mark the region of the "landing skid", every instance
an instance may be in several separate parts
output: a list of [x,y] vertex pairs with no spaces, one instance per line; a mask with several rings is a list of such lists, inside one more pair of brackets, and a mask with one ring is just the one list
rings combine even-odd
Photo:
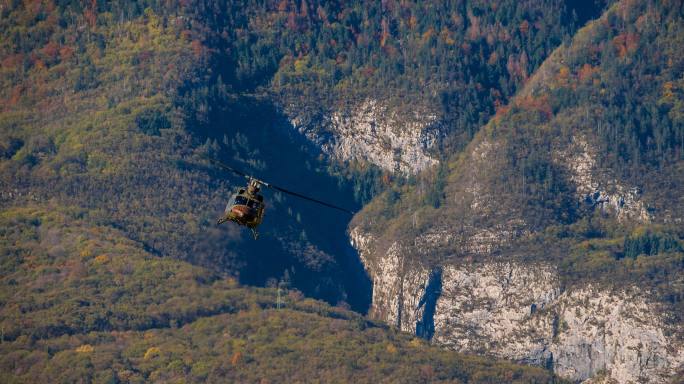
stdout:
[[[223,223],[228,221],[232,221],[231,219],[225,216],[221,216],[217,221],[216,225],[219,225]],[[258,231],[254,228],[249,227],[250,230],[253,236],[254,240],[257,240],[259,236],[259,235]],[[245,225],[237,222],[236,221],[237,224],[242,225],[244,226]]]

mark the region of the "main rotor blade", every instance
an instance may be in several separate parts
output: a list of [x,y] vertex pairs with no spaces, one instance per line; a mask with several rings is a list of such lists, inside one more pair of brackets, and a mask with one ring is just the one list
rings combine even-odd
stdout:
[[250,175],[238,170],[231,167],[217,160],[207,156],[201,156],[210,162],[220,167],[239,175],[249,179],[252,178]]
[[255,178],[250,175],[233,168],[217,160],[207,156],[201,156],[209,161],[220,167],[242,176],[248,179],[253,180],[267,187],[272,188],[285,193],[307,200],[320,204],[327,207],[335,209],[354,215],[356,213],[352,211],[314,198],[312,198],[283,188],[263,181]]
[[285,189],[271,184],[262,182],[263,185],[294,196],[307,200],[335,209],[354,215],[355,212],[349,210],[341,207],[336,206],[332,204],[313,198],[291,191]]

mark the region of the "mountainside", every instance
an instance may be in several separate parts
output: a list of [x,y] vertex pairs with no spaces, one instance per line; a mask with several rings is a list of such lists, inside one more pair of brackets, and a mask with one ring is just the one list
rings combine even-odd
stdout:
[[[276,193],[269,196],[269,211],[260,242],[254,242],[236,226],[212,227],[234,183],[199,157],[213,156],[282,185],[295,182],[351,208],[356,204],[351,183],[329,173],[318,149],[298,136],[268,96],[238,71],[247,59],[232,61],[237,32],[251,4],[200,2],[45,2],[3,2],[0,6],[1,55],[0,120],[0,257],[0,374],[3,382],[65,381],[118,382],[231,380],[245,382],[325,380],[342,381],[557,382],[550,372],[487,358],[470,357],[433,348],[413,337],[364,319],[361,315],[302,297],[300,292],[364,312],[368,306],[369,284],[361,265],[344,236],[347,219]],[[283,290],[247,288],[237,282],[295,287]]]
[[682,97],[677,88],[682,79],[684,66],[680,52],[684,28],[681,3],[635,1],[616,4],[553,53],[531,77],[523,89],[481,129],[463,153],[453,156],[447,165],[420,181],[387,191],[364,208],[351,225],[351,236],[373,281],[372,315],[458,351],[474,351],[544,365],[566,378],[583,381],[595,375],[623,382],[638,381],[665,382],[681,369],[684,359],[682,312],[684,253],[683,142],[684,127],[680,107]]
[[182,3],[176,7],[155,2],[137,3],[122,1],[88,5],[16,2],[2,6],[2,94],[0,188],[3,210],[31,203],[57,210],[71,206],[81,208],[86,222],[118,228],[152,253],[218,269],[238,277],[244,283],[261,284],[286,277],[303,292],[334,304],[343,300],[364,313],[369,303],[367,279],[344,234],[348,218],[281,194],[272,194],[260,242],[254,242],[249,233],[233,226],[213,227],[233,189],[244,182],[209,165],[201,156],[214,157],[280,185],[319,197],[336,196],[339,205],[354,208],[353,191],[346,181],[329,175],[315,148],[294,133],[284,117],[267,97],[237,93],[234,73],[239,65],[224,62],[232,36],[218,31],[231,26],[225,18],[241,16],[243,7],[222,8],[212,2]]
[[[221,269],[252,285],[286,278],[307,294],[334,303],[344,301],[363,313],[369,308],[370,282],[344,234],[348,218],[276,193],[270,201],[261,241],[256,243],[236,227],[212,228],[232,188],[243,183],[209,166],[200,156],[216,157],[268,181],[338,203],[352,209],[392,183],[392,173],[410,173],[436,164],[444,148],[461,148],[498,105],[502,105],[553,48],[592,14],[578,13],[564,1],[534,2],[473,3],[315,2],[129,2],[124,0],[104,3],[11,2],[2,5],[2,92],[0,188],[3,207],[22,207],[28,201],[83,208],[92,222],[113,226],[154,253]],[[432,116],[426,123],[417,121],[426,113]]]
[[[3,382],[71,381],[268,381],[453,382],[669,382],[684,373],[684,36],[684,5],[680,0],[478,1],[165,0],[84,2],[46,1],[0,1],[0,376]],[[265,191],[267,210],[259,241],[237,225],[214,226],[233,189],[245,183],[204,160],[211,157],[280,186],[360,212],[353,218],[270,189]]]
[[31,205],[21,209],[4,211],[0,217],[2,260],[2,276],[0,280],[0,381],[5,383],[68,382],[120,383],[167,382],[299,382],[317,380],[329,382],[501,382],[559,382],[548,371],[485,358],[466,356],[438,349],[419,339],[366,319],[357,313],[303,297],[298,290],[241,287],[234,279],[211,270],[151,254],[140,244],[127,239],[124,232],[105,226],[93,226],[84,218],[82,209],[74,208],[64,214]]
[[[256,16],[249,33],[258,45],[283,54],[270,86],[271,92],[296,129],[305,135],[336,163],[343,162],[342,172],[349,173],[348,164],[360,166],[362,175],[370,165],[390,174],[413,174],[435,164],[445,152],[462,149],[476,131],[511,97],[558,44],[590,18],[598,16],[606,1],[501,1],[495,2],[477,1],[438,2],[355,1],[349,4],[333,2],[302,2],[298,8],[295,2],[282,2],[270,13]],[[317,10],[314,17],[307,9]]]

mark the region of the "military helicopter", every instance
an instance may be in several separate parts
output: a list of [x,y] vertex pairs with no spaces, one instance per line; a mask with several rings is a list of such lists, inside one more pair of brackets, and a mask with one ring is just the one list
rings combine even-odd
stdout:
[[265,209],[264,197],[260,194],[261,186],[269,188],[307,200],[320,204],[324,206],[342,211],[353,215],[354,212],[338,206],[288,190],[264,181],[258,179],[248,174],[233,168],[213,158],[205,157],[210,162],[220,167],[238,175],[246,178],[248,182],[246,187],[237,189],[230,199],[226,206],[224,213],[217,221],[217,226],[227,221],[232,221],[239,225],[248,227],[251,231],[255,240],[258,238],[258,233],[257,228],[262,223]]

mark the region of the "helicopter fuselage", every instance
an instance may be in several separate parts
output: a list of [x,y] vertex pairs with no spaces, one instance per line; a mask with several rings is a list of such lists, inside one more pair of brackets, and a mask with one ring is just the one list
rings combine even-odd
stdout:
[[265,205],[263,201],[263,196],[253,189],[249,188],[247,190],[241,189],[235,194],[231,198],[227,205],[223,216],[218,220],[218,224],[228,221],[232,221],[240,225],[251,228],[256,238],[256,229],[262,222],[265,209]]
[[264,208],[263,203],[259,203],[258,207],[248,205],[251,201],[247,204],[234,204],[226,208],[225,216],[227,219],[236,223],[242,225],[252,228],[256,228],[262,222],[263,218]]

